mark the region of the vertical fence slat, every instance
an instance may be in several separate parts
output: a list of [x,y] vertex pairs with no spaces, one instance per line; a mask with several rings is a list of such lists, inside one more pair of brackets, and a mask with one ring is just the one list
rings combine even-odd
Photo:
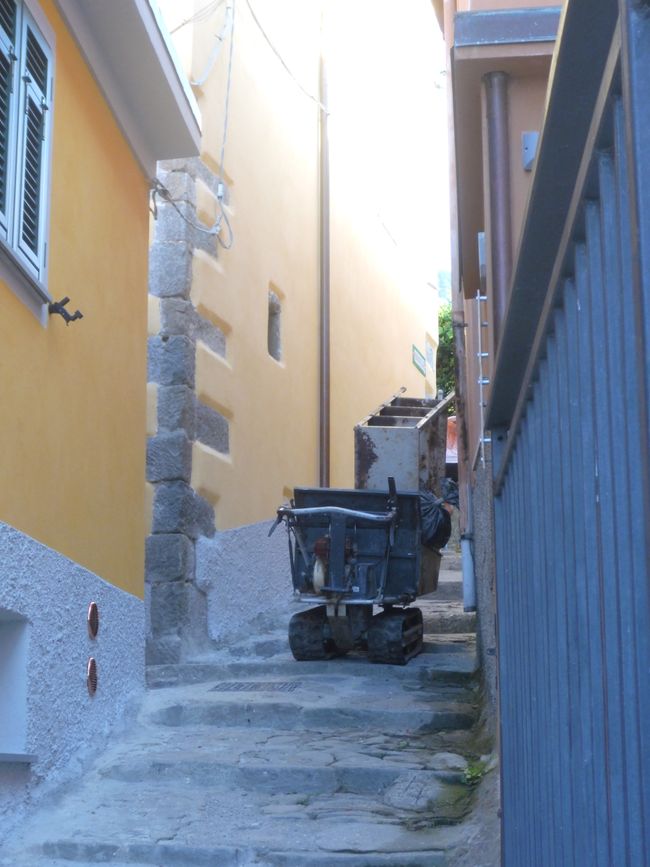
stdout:
[[639,388],[638,367],[633,336],[635,332],[634,305],[632,294],[632,252],[628,184],[628,166],[625,139],[625,120],[622,100],[617,98],[614,109],[614,133],[618,258],[619,273],[615,285],[620,288],[620,317],[617,350],[622,358],[619,401],[622,408],[621,436],[625,457],[620,466],[622,496],[626,510],[627,532],[622,546],[624,559],[621,565],[622,575],[630,578],[619,581],[622,639],[621,655],[627,752],[627,771],[629,792],[627,821],[629,826],[630,858],[632,864],[647,865],[649,855],[644,846],[644,779],[642,773],[642,725],[637,674],[637,619],[643,619],[643,600],[636,597],[635,587],[646,583],[634,579],[645,571],[642,540],[644,531],[642,477],[635,460],[641,436],[640,409],[636,396]]

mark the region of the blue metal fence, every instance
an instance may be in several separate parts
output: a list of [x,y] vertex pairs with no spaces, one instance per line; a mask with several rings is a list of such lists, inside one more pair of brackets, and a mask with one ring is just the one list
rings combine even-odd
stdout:
[[548,108],[506,323],[498,356],[489,417],[494,451],[502,777],[503,863],[508,867],[617,867],[650,865],[650,391],[650,4],[638,0],[569,0],[562,26]]

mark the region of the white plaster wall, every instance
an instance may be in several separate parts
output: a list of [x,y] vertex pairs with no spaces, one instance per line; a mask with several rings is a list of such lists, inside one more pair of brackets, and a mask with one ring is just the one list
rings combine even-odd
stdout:
[[289,614],[293,597],[286,528],[280,525],[269,539],[268,532],[273,522],[267,521],[220,532],[210,539],[202,537],[196,543],[196,584],[207,597],[208,636],[213,640],[222,643],[273,625],[279,614]]
[[[20,615],[28,621],[27,731],[24,752],[37,756],[33,764],[0,763],[0,841],[30,805],[45,792],[79,773],[92,756],[104,746],[111,732],[123,727],[141,694],[144,680],[144,602],[111,585],[67,558],[7,525],[0,522],[0,608]],[[96,640],[89,639],[86,622],[88,605],[93,600],[99,605],[100,629]],[[98,690],[94,698],[89,696],[86,685],[86,667],[89,656],[96,657],[98,668]],[[8,696],[0,695],[0,701],[8,701]]]

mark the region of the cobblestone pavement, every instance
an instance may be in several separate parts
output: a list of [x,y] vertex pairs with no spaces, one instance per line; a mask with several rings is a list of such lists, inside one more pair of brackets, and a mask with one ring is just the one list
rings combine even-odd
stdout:
[[[404,667],[370,664],[362,653],[324,662],[294,662],[287,649],[286,624],[192,663],[150,670],[150,684],[135,727],[97,760],[86,776],[36,812],[0,856],[0,864],[15,867],[59,867],[88,864],[229,867],[299,867],[427,867],[474,863],[494,867],[481,833],[483,820],[470,813],[476,792],[466,781],[476,767],[475,721],[479,715],[473,616],[462,614],[459,572],[445,572],[438,593],[417,602],[423,610],[427,634],[424,652]],[[470,862],[472,846],[480,845],[487,860]],[[494,799],[487,798],[486,816],[495,813]]]

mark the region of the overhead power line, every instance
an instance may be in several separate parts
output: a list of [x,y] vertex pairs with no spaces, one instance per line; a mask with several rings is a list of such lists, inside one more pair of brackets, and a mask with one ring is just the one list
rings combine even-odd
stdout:
[[304,86],[294,74],[278,50],[273,43],[260,22],[251,4],[250,0],[245,0],[246,4],[253,19],[260,32],[270,48],[280,63],[287,73],[302,92],[306,96],[318,106],[324,113],[329,113],[328,108],[314,95]]
[[172,35],[184,27],[188,24],[203,21],[210,17],[226,0],[212,0],[208,4],[200,9],[193,15],[189,17],[175,27],[170,32]]
[[198,79],[191,80],[191,85],[195,87],[203,87],[207,80],[217,60],[229,29],[231,29],[231,36],[234,16],[234,0],[229,0],[226,9],[223,25],[220,32],[216,34],[214,44],[207,61],[204,71]]

